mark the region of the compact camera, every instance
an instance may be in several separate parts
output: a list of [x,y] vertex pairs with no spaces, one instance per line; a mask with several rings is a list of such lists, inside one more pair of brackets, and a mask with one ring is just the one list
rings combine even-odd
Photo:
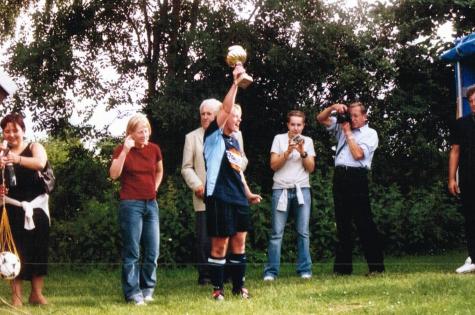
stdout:
[[302,136],[298,135],[296,136],[293,138],[292,137],[292,142],[295,144],[299,144],[304,141],[304,138]]
[[336,117],[337,121],[337,123],[342,123],[347,122],[351,123],[351,117],[349,112],[347,111],[343,113],[337,113]]

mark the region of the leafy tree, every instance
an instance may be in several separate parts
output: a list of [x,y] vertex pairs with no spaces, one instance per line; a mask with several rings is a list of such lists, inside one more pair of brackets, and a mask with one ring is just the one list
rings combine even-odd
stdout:
[[31,3],[38,2],[31,0],[5,0],[0,3],[0,41],[5,39],[11,35],[14,31],[16,23],[16,20],[20,13],[22,8],[26,7]]
[[435,180],[446,180],[446,155],[449,124],[455,115],[454,99],[453,67],[439,60],[440,53],[451,45],[437,36],[437,29],[446,22],[453,23],[456,35],[461,36],[474,30],[474,24],[470,18],[475,12],[470,6],[469,1],[393,1],[388,7],[380,4],[373,7],[372,14],[374,21],[373,31],[378,36],[374,39],[386,50],[393,73],[390,80],[390,88],[383,99],[379,100],[373,112],[374,124],[380,133],[380,148],[375,163],[375,174],[378,180],[386,184],[397,183],[407,192],[413,187],[425,185],[428,178]]
[[[325,4],[321,1],[260,1],[256,3],[241,1],[129,1],[48,1],[32,18],[35,28],[32,42],[19,42],[12,49],[11,71],[26,78],[28,83],[13,108],[32,111],[39,128],[63,137],[71,134],[81,137],[93,134],[91,125],[78,130],[68,122],[79,100],[89,99],[93,104],[107,100],[110,108],[120,108],[129,103],[139,103],[152,121],[154,140],[159,142],[164,152],[167,173],[172,174],[180,163],[184,135],[198,124],[198,104],[207,97],[222,98],[230,83],[230,71],[223,61],[227,46],[240,43],[248,50],[247,69],[256,82],[238,95],[238,100],[244,107],[243,126],[247,154],[251,160],[249,170],[266,190],[270,188],[271,174],[268,165],[268,152],[274,133],[285,131],[285,114],[292,109],[303,109],[308,115],[307,133],[315,139],[323,176],[332,162],[331,140],[323,129],[315,125],[314,114],[332,102],[360,99],[371,108],[371,122],[380,133],[381,144],[374,163],[376,181],[404,185],[421,185],[425,179],[446,176],[440,171],[445,163],[445,153],[453,91],[451,67],[438,61],[438,54],[449,45],[434,35],[437,28],[448,20],[454,23],[458,35],[473,29],[471,1],[440,1],[404,0],[371,4],[363,2],[351,9]],[[236,14],[248,2],[255,8],[248,19]],[[117,80],[106,81],[103,69],[110,66],[117,74]],[[95,110],[92,105],[82,110],[86,118]],[[137,98],[137,91],[143,91],[143,95]]]

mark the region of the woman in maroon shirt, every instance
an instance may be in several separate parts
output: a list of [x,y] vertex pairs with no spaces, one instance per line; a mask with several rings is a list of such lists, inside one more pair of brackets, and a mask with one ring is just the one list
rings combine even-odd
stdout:
[[[120,196],[119,217],[121,233],[123,242],[122,255],[122,284],[125,300],[142,306],[147,302],[153,301],[153,292],[156,285],[156,270],[159,253],[159,213],[156,194],[163,177],[163,166],[161,152],[159,146],[149,141],[151,130],[150,123],[144,114],[137,114],[130,119],[127,126],[125,142],[115,149],[110,170],[110,177],[115,180],[119,178],[121,183]],[[140,245],[143,249],[142,259],[140,264]]]

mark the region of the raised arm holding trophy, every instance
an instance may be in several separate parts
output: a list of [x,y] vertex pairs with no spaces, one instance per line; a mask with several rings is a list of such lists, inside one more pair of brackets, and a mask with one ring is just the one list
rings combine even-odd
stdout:
[[[243,47],[239,45],[233,45],[228,48],[228,53],[226,57],[226,62],[230,67],[234,68],[238,65],[243,65],[247,58],[247,54]],[[236,81],[236,84],[240,87],[244,89],[248,87],[253,81],[253,78],[244,72],[240,75]]]

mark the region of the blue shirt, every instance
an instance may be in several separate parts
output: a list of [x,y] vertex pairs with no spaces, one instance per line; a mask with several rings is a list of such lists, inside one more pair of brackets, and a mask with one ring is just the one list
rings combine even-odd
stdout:
[[374,152],[378,146],[378,136],[376,130],[370,128],[367,124],[360,128],[352,129],[354,140],[363,151],[365,157],[361,160],[355,160],[351,153],[344,134],[340,124],[337,123],[335,117],[331,117],[332,124],[326,129],[335,136],[338,142],[336,149],[335,166],[363,167],[370,170]]
[[244,186],[241,177],[242,154],[238,142],[234,137],[224,135],[222,130],[220,130],[215,119],[206,130],[204,137],[204,156],[206,167],[206,197],[212,196],[227,203],[248,206],[249,204],[244,191]]

